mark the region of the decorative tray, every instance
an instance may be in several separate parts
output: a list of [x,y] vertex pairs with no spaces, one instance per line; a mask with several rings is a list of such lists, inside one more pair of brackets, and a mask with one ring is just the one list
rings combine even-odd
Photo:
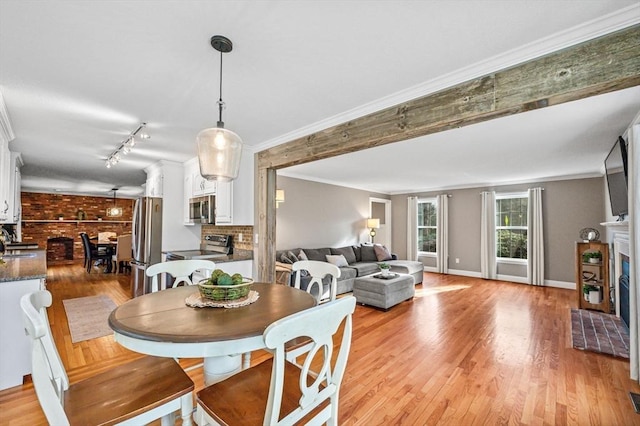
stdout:
[[247,296],[238,299],[225,301],[217,301],[202,296],[199,292],[195,292],[185,299],[185,304],[191,307],[196,307],[200,308],[207,307],[235,308],[249,305],[255,302],[259,299],[259,293],[252,289]]
[[374,278],[389,280],[390,279],[397,278],[399,275],[396,273],[389,273],[388,275],[384,276],[381,274],[373,275]]

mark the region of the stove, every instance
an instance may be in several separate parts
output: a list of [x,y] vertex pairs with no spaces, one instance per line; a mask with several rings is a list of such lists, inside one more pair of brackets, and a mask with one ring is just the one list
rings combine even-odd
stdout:
[[174,260],[197,259],[213,259],[226,256],[233,253],[232,240],[232,236],[226,235],[213,234],[204,237],[204,241],[200,246],[200,250],[192,250],[172,251],[167,254],[166,259],[168,261]]

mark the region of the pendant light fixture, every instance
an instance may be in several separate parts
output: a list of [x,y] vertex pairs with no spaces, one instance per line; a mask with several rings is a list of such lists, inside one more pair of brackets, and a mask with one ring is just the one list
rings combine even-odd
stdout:
[[211,44],[214,49],[220,52],[220,94],[218,102],[219,115],[219,119],[215,128],[208,128],[201,131],[197,136],[198,154],[200,173],[206,180],[230,181],[236,178],[239,171],[242,149],[242,139],[234,132],[224,128],[224,123],[222,120],[222,111],[225,105],[222,99],[222,54],[232,51],[232,42],[226,37],[219,35],[214,35],[211,39]]
[[113,192],[114,192],[113,199],[113,206],[108,208],[107,209],[107,217],[121,217],[123,213],[123,208],[116,205],[116,194],[117,188],[112,188]]

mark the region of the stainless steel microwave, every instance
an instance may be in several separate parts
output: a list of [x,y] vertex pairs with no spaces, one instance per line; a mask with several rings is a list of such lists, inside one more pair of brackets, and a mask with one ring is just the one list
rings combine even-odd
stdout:
[[189,217],[191,222],[206,224],[215,224],[215,196],[213,195],[191,198],[189,202]]

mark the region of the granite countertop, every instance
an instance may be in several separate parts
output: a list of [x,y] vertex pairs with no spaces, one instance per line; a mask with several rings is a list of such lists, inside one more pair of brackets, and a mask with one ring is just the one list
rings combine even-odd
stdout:
[[[223,256],[216,256],[206,260],[212,260],[216,263],[222,263],[238,261],[253,260],[253,251],[249,250],[238,249],[234,249],[234,253],[229,255]],[[178,254],[187,250],[162,251],[164,252],[162,253],[167,255],[172,253],[176,253]]]
[[2,258],[5,263],[0,264],[0,282],[6,282],[33,279],[39,279],[46,278],[47,273],[46,254],[46,250],[39,249],[37,250],[7,250]]

